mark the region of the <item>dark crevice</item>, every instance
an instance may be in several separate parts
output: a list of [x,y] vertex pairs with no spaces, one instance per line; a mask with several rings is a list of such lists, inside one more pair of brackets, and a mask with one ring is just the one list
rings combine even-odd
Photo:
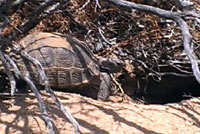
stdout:
[[[189,99],[195,97],[200,97],[200,84],[196,81],[194,77],[184,77],[170,76],[166,76],[165,78],[164,76],[160,82],[157,82],[151,78],[147,80],[149,81],[148,82],[140,81],[141,88],[139,89],[135,88],[136,84],[132,84],[132,87],[135,87],[133,88],[128,87],[130,88],[128,90],[136,90],[134,91],[127,91],[127,85],[126,87],[125,92],[127,92],[129,96],[130,96],[134,99],[139,99],[143,101],[144,101],[145,104],[159,104],[176,103],[180,102],[183,100]],[[146,91],[144,88],[146,85]]]

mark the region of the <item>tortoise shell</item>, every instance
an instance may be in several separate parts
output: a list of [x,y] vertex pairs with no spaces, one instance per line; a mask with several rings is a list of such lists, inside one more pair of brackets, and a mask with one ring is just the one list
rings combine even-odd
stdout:
[[[49,81],[49,85],[55,88],[71,88],[84,85],[90,83],[94,77],[99,77],[100,72],[99,69],[99,64],[97,60],[96,60],[91,52],[88,47],[81,42],[70,36],[65,36],[60,34],[54,33],[50,33],[40,32],[38,33],[34,33],[29,35],[20,41],[20,43],[24,48],[25,51],[31,56],[39,61],[43,67],[46,73],[47,77]],[[27,64],[27,69],[29,70],[31,77],[36,84],[44,84],[39,81],[39,75],[35,67],[31,64]]]

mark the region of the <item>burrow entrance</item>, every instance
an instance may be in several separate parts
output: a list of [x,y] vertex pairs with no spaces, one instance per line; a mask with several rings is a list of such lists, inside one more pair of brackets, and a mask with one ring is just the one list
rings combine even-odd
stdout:
[[148,104],[162,104],[173,103],[177,103],[183,100],[189,99],[193,97],[199,97],[200,95],[200,85],[196,80],[194,77],[188,77],[168,76],[164,76],[161,81],[157,81],[151,77],[147,80],[145,79],[135,80],[134,78],[130,78],[123,80],[122,85],[123,88],[126,94],[128,94],[131,98],[135,99],[139,99],[145,103]]

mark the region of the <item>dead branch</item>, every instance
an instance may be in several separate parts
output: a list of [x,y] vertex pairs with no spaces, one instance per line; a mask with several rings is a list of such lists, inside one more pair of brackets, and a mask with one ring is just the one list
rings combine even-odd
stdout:
[[48,82],[48,78],[47,78],[44,70],[42,66],[39,61],[33,58],[25,52],[23,51],[22,50],[21,54],[23,58],[33,63],[36,67],[37,68],[40,75],[40,82],[43,83],[44,83],[46,91],[50,94],[54,102],[57,106],[64,114],[74,126],[75,128],[75,132],[76,134],[80,134],[80,128],[79,124],[73,117],[70,113],[68,109],[65,107],[64,106],[62,103],[60,103],[59,99],[58,99],[53,91],[49,86]]
[[34,66],[35,64],[35,66],[37,69],[39,74],[40,82],[45,84],[45,82],[46,78],[45,73],[42,66],[39,61],[33,58],[29,55],[28,56],[27,52],[23,51],[21,51],[21,55],[23,60],[28,61],[30,61]]
[[72,123],[75,128],[75,134],[80,134],[81,133],[80,129],[80,125],[79,124],[75,119],[70,113],[68,109],[66,109],[68,108],[64,106],[59,100],[56,96],[52,89],[47,85],[49,84],[46,84],[45,88],[47,92],[51,95],[51,97],[54,101],[58,108],[63,112],[66,117],[67,118],[68,118],[71,123]]
[[6,54],[4,54],[1,50],[0,53],[2,57],[3,60],[3,56],[5,58],[12,67],[16,76],[20,77],[22,79],[27,82],[27,83],[30,87],[36,96],[37,99],[39,104],[40,110],[42,114],[42,118],[44,119],[46,126],[47,124],[47,129],[49,134],[55,134],[53,128],[53,124],[48,115],[44,101],[42,99],[40,94],[38,90],[34,84],[29,78],[30,77],[28,73],[28,76],[24,76],[19,70],[17,66],[11,58]]
[[12,6],[16,6],[19,5],[25,1],[26,0],[15,0],[12,5]]
[[[23,33],[24,34],[25,34],[37,24],[38,24],[39,21],[50,14],[50,13],[56,9],[60,6],[60,4],[55,4],[55,0],[48,0],[44,2],[32,13],[32,14],[28,19],[28,20],[19,26],[10,33],[7,38],[11,40],[15,39],[18,35]],[[45,13],[45,9],[46,11],[47,9],[50,5],[54,5],[54,3],[56,6],[57,7],[53,6],[55,8],[51,8],[48,10],[49,11]]]
[[6,75],[8,76],[10,82],[11,88],[11,96],[13,96],[15,92],[16,88],[16,82],[14,76],[14,74],[10,71],[11,69],[10,63],[9,65],[8,63],[4,57],[3,53],[0,49],[0,58],[2,62],[3,67],[4,65]]
[[[155,14],[162,17],[169,19],[171,19],[178,23],[181,29],[183,37],[183,43],[185,51],[191,63],[192,68],[194,76],[195,76],[196,80],[200,83],[200,73],[197,60],[196,61],[194,54],[193,56],[193,51],[190,46],[191,46],[192,41],[192,37],[189,31],[189,28],[187,24],[182,18],[189,14],[187,14],[175,12],[164,10],[156,7],[145,5],[139,4],[135,4],[137,3],[121,0],[103,0],[110,3],[118,7],[128,10],[136,9],[137,10],[150,13]],[[190,14],[188,15],[192,15],[194,14]],[[191,17],[195,17],[197,16],[193,16]]]

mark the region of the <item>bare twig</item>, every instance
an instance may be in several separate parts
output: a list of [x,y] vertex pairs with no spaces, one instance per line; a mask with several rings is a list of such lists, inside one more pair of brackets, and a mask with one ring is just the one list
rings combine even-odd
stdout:
[[83,10],[90,2],[90,0],[87,0],[87,1],[83,6],[79,8],[79,11]]
[[189,75],[193,75],[193,73],[182,69],[176,65],[172,63],[169,63],[169,65],[181,72]]
[[125,94],[125,93],[120,83],[118,82],[117,81],[111,73],[110,75],[111,77],[114,82],[118,87],[123,95]]
[[10,63],[9,65],[8,63],[4,57],[3,53],[0,49],[0,58],[4,67],[5,67],[5,72],[7,75],[9,79],[11,87],[11,95],[13,96],[16,90],[16,83],[13,73],[10,71],[11,69]]
[[112,43],[108,41],[104,35],[103,36],[104,31],[99,27],[98,28],[99,33],[105,42],[111,45],[112,45]]
[[96,2],[96,4],[94,9],[95,13],[97,10],[97,8],[101,8],[100,3],[99,5],[99,0],[95,0]]

